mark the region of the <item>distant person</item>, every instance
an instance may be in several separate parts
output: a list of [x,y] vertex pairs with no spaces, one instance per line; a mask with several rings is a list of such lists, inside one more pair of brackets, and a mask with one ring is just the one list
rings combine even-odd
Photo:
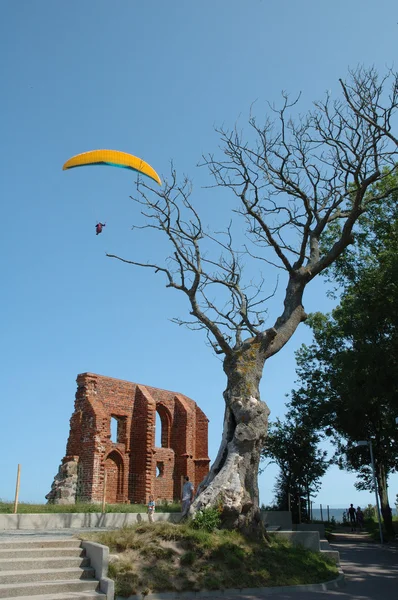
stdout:
[[356,510],[356,518],[357,524],[360,530],[363,528],[364,524],[364,514],[359,505]]
[[149,497],[148,506],[147,504],[148,521],[151,523],[155,522],[154,521],[155,503],[154,498],[151,494]]
[[193,500],[194,496],[194,487],[188,476],[186,476],[182,491],[182,519],[186,518],[191,504]]
[[356,531],[356,510],[353,505],[354,504],[350,504],[350,508],[348,509],[348,513],[351,527],[351,531]]
[[96,235],[99,235],[101,233],[103,229],[106,225],[105,223],[98,222],[95,227],[96,231]]

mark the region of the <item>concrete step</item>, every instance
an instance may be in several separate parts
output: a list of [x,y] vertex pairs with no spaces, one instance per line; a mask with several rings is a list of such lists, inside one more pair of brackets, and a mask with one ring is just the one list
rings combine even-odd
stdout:
[[0,561],[4,558],[19,558],[21,559],[25,558],[44,557],[80,557],[85,556],[85,550],[79,547],[63,548],[30,547],[27,543],[24,548],[9,548],[3,549],[0,542]]
[[20,540],[0,539],[0,600],[106,600],[106,595],[99,591],[99,581],[95,579],[95,571],[90,565],[90,561],[81,545],[81,541],[77,539],[42,538]]
[[17,596],[2,598],[2,600],[22,600],[27,600],[27,598],[31,598],[34,600],[106,600],[106,595],[100,592],[92,591],[72,591],[70,592],[56,593],[46,594],[42,594],[31,596],[29,593],[29,596]]
[[321,539],[320,542],[320,553],[325,556],[329,558],[338,565],[340,564],[340,559],[339,552],[335,550],[333,550],[329,543],[326,539]]
[[19,570],[17,571],[27,570],[68,568],[89,567],[90,565],[90,560],[85,557],[74,557],[62,556],[60,557],[27,557],[0,558],[0,574],[5,571],[10,571]]
[[1,571],[0,574],[0,585],[4,584],[5,585],[16,583],[53,581],[56,580],[70,580],[93,579],[95,575],[95,570],[91,567],[57,568],[52,569],[48,568],[44,569],[19,570]]
[[27,547],[32,548],[79,548],[81,545],[81,540],[77,539],[70,538],[66,539],[52,539],[30,540],[9,540],[11,539],[3,540],[0,539],[0,549],[15,549],[19,548],[26,549]]
[[0,539],[0,548],[25,548],[28,546],[34,548],[79,548],[81,541],[76,538],[55,538],[23,539],[19,538],[14,540],[9,538]]
[[340,564],[340,561],[339,552],[334,550],[320,550],[321,554],[329,558],[338,565]]
[[43,595],[53,599],[54,594],[80,594],[83,592],[93,592],[99,590],[99,582],[96,580],[59,580],[55,581],[43,581],[19,583],[7,584],[0,584],[0,599],[20,598],[37,600],[37,596]]

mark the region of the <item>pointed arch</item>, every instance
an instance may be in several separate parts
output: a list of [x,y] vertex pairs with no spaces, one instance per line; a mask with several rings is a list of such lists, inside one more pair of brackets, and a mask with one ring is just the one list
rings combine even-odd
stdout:
[[110,504],[114,504],[121,501],[123,497],[124,487],[124,463],[123,458],[119,452],[115,449],[108,454],[104,462],[105,470],[107,474],[106,497],[106,502]]
[[172,416],[168,408],[162,403],[156,403],[156,411],[160,419],[161,427],[161,436],[160,436],[162,448],[169,448],[170,446],[171,429],[172,423]]

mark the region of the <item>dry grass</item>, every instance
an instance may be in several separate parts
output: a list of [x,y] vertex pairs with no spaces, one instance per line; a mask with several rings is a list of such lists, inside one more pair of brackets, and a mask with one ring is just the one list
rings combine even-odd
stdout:
[[271,536],[272,541],[269,545],[251,542],[235,531],[217,530],[211,533],[193,529],[187,524],[179,525],[163,522],[152,524],[141,524],[111,532],[92,533],[85,535],[84,539],[95,540],[110,547],[111,557],[109,574],[115,581],[117,595],[124,596],[140,593],[175,591],[187,591],[291,585],[321,582],[335,578],[338,573],[336,566],[318,553],[313,553],[302,548],[294,547]]

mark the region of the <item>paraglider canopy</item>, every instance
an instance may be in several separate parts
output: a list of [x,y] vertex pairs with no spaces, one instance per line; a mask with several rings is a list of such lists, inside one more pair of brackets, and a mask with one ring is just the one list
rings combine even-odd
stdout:
[[128,153],[114,150],[93,150],[73,156],[63,166],[63,170],[65,170],[77,167],[95,165],[105,165],[129,169],[142,173],[155,181],[160,185],[162,184],[161,179],[153,168],[147,163],[141,159]]

